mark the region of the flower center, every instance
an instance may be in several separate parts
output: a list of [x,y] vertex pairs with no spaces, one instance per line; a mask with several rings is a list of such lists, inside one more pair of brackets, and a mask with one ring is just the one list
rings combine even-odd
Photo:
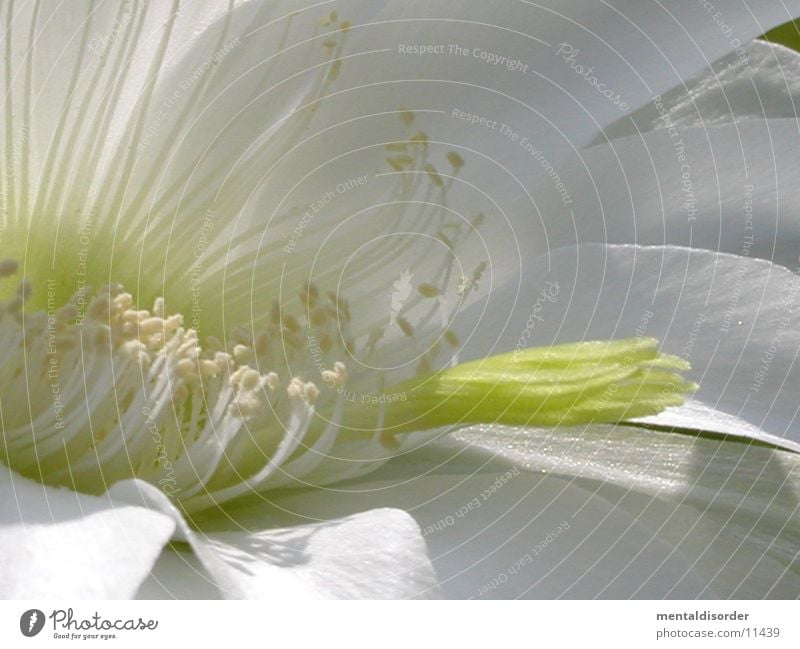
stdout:
[[[10,249],[26,251],[24,266],[11,259],[0,263],[0,296],[7,298],[0,311],[0,335],[6,344],[0,375],[0,413],[3,439],[2,460],[28,478],[98,494],[119,480],[136,477],[158,485],[188,512],[270,488],[329,483],[367,472],[389,459],[400,448],[393,432],[382,430],[386,407],[377,392],[391,363],[380,355],[387,337],[403,352],[399,375],[424,375],[441,363],[453,363],[459,342],[449,326],[462,300],[478,286],[485,263],[454,277],[455,249],[481,225],[482,215],[467,221],[448,216],[447,194],[464,162],[455,151],[447,155],[452,174],[442,175],[428,159],[428,135],[413,128],[414,113],[403,109],[398,113],[408,132],[407,139],[385,144],[393,197],[381,214],[380,229],[394,232],[393,224],[408,219],[409,197],[424,193],[423,207],[411,206],[423,231],[411,245],[367,234],[369,248],[353,265],[357,274],[401,249],[432,261],[424,272],[432,281],[416,282],[408,270],[400,275],[384,316],[353,318],[351,305],[341,292],[325,292],[307,280],[294,299],[254,304],[248,269],[253,255],[226,263],[225,272],[203,279],[202,345],[194,312],[190,323],[167,307],[177,304],[194,311],[196,255],[182,256],[178,250],[163,260],[157,245],[146,246],[153,267],[181,268],[169,277],[171,296],[155,298],[147,311],[118,283],[93,289],[89,281],[114,276],[152,297],[152,273],[139,274],[136,246],[122,249],[113,266],[103,248],[102,221],[87,220],[58,229],[32,227],[11,229]],[[249,326],[226,326],[211,310],[216,304],[240,321],[252,313]],[[359,401],[363,406],[348,428],[344,426],[346,405]],[[314,242],[290,240],[302,266],[304,246],[313,250]],[[345,363],[359,371],[349,378]],[[25,278],[15,284],[11,277],[19,273]]]
[[[1,306],[0,333],[3,343],[0,395],[5,461],[21,474],[47,482],[97,494],[118,480],[135,476],[161,486],[165,492],[191,509],[282,482],[294,473],[290,457],[311,431],[315,402],[321,393],[314,383],[254,369],[272,353],[265,331],[250,346],[236,343],[229,352],[213,346],[204,352],[194,330],[183,328],[181,315],[166,315],[162,298],[149,310],[136,309],[132,296],[119,286],[104,286],[89,301],[84,313],[74,301],[56,308],[52,286],[45,286],[48,308],[30,312],[24,307],[33,287],[23,280],[13,298]],[[334,386],[346,380],[344,365],[337,363],[322,376]],[[280,327],[296,333],[300,326],[293,318],[277,316],[272,332]],[[7,278],[16,272],[15,261],[0,262],[0,275]],[[317,333],[326,323],[306,324]],[[283,475],[274,475],[280,466]]]
[[[125,172],[91,182],[63,182],[64,173],[46,175],[37,191],[10,199],[9,222],[4,224],[4,251],[21,259],[0,262],[0,459],[26,477],[91,493],[102,493],[115,482],[135,477],[157,485],[188,513],[269,489],[331,483],[367,473],[405,449],[448,428],[478,422],[552,426],[643,416],[677,403],[692,386],[675,374],[686,367],[675,358],[659,356],[655,341],[621,341],[523,352],[458,365],[459,340],[451,326],[457,312],[481,281],[488,264],[456,256],[488,218],[481,214],[464,216],[448,206],[448,195],[466,162],[453,150],[438,169],[430,155],[431,142],[409,109],[396,110],[406,135],[379,145],[389,169],[371,176],[370,184],[384,188],[367,210],[335,206],[323,215],[328,199],[272,215],[268,238],[258,215],[247,221],[240,197],[251,189],[247,172],[207,204],[199,196],[183,196],[183,183],[171,183],[154,202],[147,199],[157,168],[136,185]],[[333,13],[323,19],[325,62],[309,89],[308,101],[253,150],[259,168],[284,157],[301,139],[343,65],[342,46],[351,25]],[[73,150],[63,169],[94,170],[95,141]],[[392,263],[399,265],[389,297],[387,281],[374,281]],[[134,153],[126,153],[120,169],[133,169]],[[356,195],[350,179],[337,194]],[[235,166],[236,159],[220,159],[218,167]],[[146,126],[133,119],[132,137]],[[163,141],[180,139],[176,130]]]
[[[306,297],[317,315],[302,321],[275,310],[271,327],[248,344],[242,340],[226,351],[212,340],[207,352],[201,348],[196,331],[184,328],[181,315],[166,315],[162,298],[149,310],[136,309],[132,296],[119,286],[101,287],[82,314],[74,301],[58,308],[49,298],[46,310],[28,311],[24,305],[34,287],[22,280],[14,296],[0,308],[0,419],[2,423],[4,462],[22,474],[44,482],[98,494],[116,481],[135,476],[159,486],[188,512],[272,488],[306,484],[321,470],[322,481],[341,479],[370,469],[401,447],[398,437],[410,432],[478,422],[553,426],[645,416],[679,403],[692,386],[674,373],[687,368],[679,359],[659,355],[655,341],[647,339],[609,343],[585,343],[502,355],[418,376],[380,394],[402,395],[402,399],[348,399],[346,366],[338,360],[321,372],[321,385],[294,376],[259,370],[275,353],[269,338],[282,333],[328,340],[335,313],[346,307],[332,296],[325,302],[315,287],[307,286]],[[324,465],[337,458],[333,447],[351,444],[374,450],[376,441],[382,452],[363,455],[333,473]],[[0,261],[0,278],[7,280],[18,271],[15,261]],[[325,358],[346,357],[347,348],[325,343]]]

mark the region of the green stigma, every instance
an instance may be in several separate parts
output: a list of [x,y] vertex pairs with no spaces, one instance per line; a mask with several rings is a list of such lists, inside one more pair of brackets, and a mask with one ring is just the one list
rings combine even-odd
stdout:
[[515,351],[463,364],[409,380],[393,387],[393,392],[406,395],[406,401],[394,401],[386,405],[384,431],[393,434],[445,426],[485,423],[547,427],[616,422],[656,414],[671,406],[682,405],[685,395],[697,389],[697,385],[679,375],[690,368],[687,362],[675,356],[659,353],[657,340],[648,337],[615,341],[594,341]]

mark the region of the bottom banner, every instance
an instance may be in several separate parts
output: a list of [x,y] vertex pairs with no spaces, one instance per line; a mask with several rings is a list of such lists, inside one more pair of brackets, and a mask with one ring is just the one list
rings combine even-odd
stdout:
[[663,646],[728,646],[737,639],[765,647],[799,647],[800,641],[797,601],[739,601],[730,603],[685,601],[563,601],[329,602],[220,602],[198,601],[8,602],[0,602],[0,647],[90,646],[133,647],[207,646],[244,647],[255,642],[260,648],[291,643],[303,647],[346,646],[353,649],[442,645],[464,647],[502,646],[504,642],[533,647],[547,642],[622,647]]

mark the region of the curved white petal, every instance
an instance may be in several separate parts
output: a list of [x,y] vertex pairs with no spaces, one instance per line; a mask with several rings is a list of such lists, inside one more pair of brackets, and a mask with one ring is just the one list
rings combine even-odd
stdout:
[[326,491],[318,490],[282,494],[273,504],[245,502],[230,511],[232,520],[250,522],[268,514],[284,521],[346,515],[378,506],[390,506],[407,510],[418,522],[446,597],[464,599],[556,598],[625,598],[634,595],[656,598],[668,596],[689,598],[697,596],[707,584],[672,547],[620,508],[593,494],[594,489],[551,475],[533,474],[451,443],[435,446],[397,459],[367,478]]
[[[457,437],[493,457],[502,457],[531,471],[545,470],[575,478],[589,478],[595,493],[634,517],[638,524],[649,527],[659,539],[669,544],[690,563],[691,572],[672,574],[673,585],[666,594],[675,597],[673,590],[698,573],[707,582],[698,595],[742,598],[797,597],[800,592],[800,575],[796,563],[800,538],[800,455],[749,442],[641,430],[622,425],[553,430],[507,429],[492,426],[458,432]],[[639,597],[652,581],[662,581],[665,570],[661,565],[633,593]],[[638,551],[630,560],[639,560]]]
[[185,550],[172,546],[163,551],[139,589],[136,594],[136,599],[221,599],[222,595],[200,561],[189,548]]
[[[273,600],[346,598],[395,599],[436,597],[438,593],[436,578],[417,525],[405,512],[380,508],[342,518],[327,518],[283,528],[275,526],[273,518],[265,518],[232,531],[194,532],[159,490],[141,480],[115,484],[109,492],[111,497],[122,502],[137,502],[169,514],[176,520],[182,540],[187,540],[212,583],[224,597],[234,599],[269,599]],[[175,570],[175,565],[166,567],[165,580],[168,585]],[[159,572],[154,572],[153,578],[159,581]]]
[[[392,94],[407,99],[403,104],[413,108],[452,108],[454,98],[470,102],[464,108],[489,107],[490,117],[524,116],[527,133],[557,159],[566,144],[581,147],[595,137],[597,131],[629,110],[634,110],[654,96],[680,84],[769,28],[793,18],[794,4],[725,7],[725,29],[700,5],[661,6],[630,2],[598,3],[582,0],[535,3],[523,0],[504,3],[502,8],[482,2],[432,3],[421,1],[388,4],[369,21],[369,30],[355,30],[354,44],[380,43],[387,51],[376,58],[376,65],[342,66],[343,85],[382,84],[381,93],[358,93],[359,103],[368,109]],[[437,45],[445,43],[445,48],[421,53],[400,46]],[[470,131],[474,139],[483,137],[480,129],[459,129],[464,136]],[[600,93],[606,89],[622,98],[616,103]],[[392,89],[397,79],[405,80],[405,88]],[[570,52],[562,44],[572,47],[575,59],[569,59]],[[452,87],[467,83],[469,91]],[[425,89],[432,78],[436,83],[432,89]],[[346,3],[339,12],[347,16]]]
[[800,239],[797,214],[800,207],[795,188],[800,172],[795,152],[800,142],[797,119],[766,119],[754,118],[721,125],[664,128],[620,139],[582,151],[560,170],[569,188],[571,203],[565,206],[555,188],[544,186],[537,196],[549,218],[541,232],[537,249],[588,241],[611,243],[668,244],[685,245],[766,258],[794,268],[797,263],[797,246]]
[[[5,205],[16,219],[20,216],[14,213],[55,205],[64,200],[67,180],[79,178],[84,191],[102,181],[100,160],[109,161],[109,155],[123,145],[126,126],[135,121],[156,80],[180,58],[195,37],[225,11],[224,4],[200,0],[192,2],[190,11],[177,1],[116,3],[79,0],[68,5],[32,2],[11,2],[4,5],[2,15],[5,70],[0,79],[4,136],[8,137],[3,148],[4,181],[8,183]],[[84,215],[91,215],[90,205],[84,203]],[[98,151],[98,144],[106,148],[105,155]],[[110,156],[118,166],[121,159]]]
[[[520,253],[515,238],[533,240],[544,250],[550,224],[563,220],[538,195],[559,190],[564,157],[588,143],[601,127],[625,112],[608,100],[558,52],[562,42],[579,51],[584,69],[591,63],[597,76],[624,96],[632,108],[707,66],[708,62],[733,49],[731,38],[721,35],[719,23],[697,6],[663,9],[627,4],[620,8],[581,2],[547,6],[515,1],[500,11],[484,3],[454,7],[425,3],[391,4],[365,22],[354,17],[346,52],[372,54],[344,60],[335,87],[322,104],[307,139],[281,163],[282,174],[272,173],[257,202],[248,208],[264,224],[258,264],[267,265],[271,257],[288,265],[281,274],[281,287],[291,298],[304,278],[355,293],[372,326],[379,320],[368,308],[385,297],[385,288],[409,266],[419,266],[424,281],[431,273],[430,252],[437,256],[436,241],[420,254],[421,238],[433,236],[448,218],[415,204],[405,219],[394,221],[368,203],[374,197],[372,176],[382,155],[381,144],[403,137],[397,126],[397,110],[404,107],[418,111],[417,123],[430,138],[430,159],[442,174],[451,174],[444,155],[452,149],[468,160],[445,204],[456,213],[449,220],[465,220],[479,210],[495,214],[490,227],[478,229],[474,249],[459,251],[458,263],[469,273],[479,262],[488,260],[493,282],[501,281],[518,270]],[[274,209],[320,198],[345,177],[370,174],[370,190],[356,192],[325,211],[329,218],[302,219],[303,211],[286,221]],[[752,16],[731,7],[724,16],[740,41],[758,34],[772,20],[782,20],[781,12]],[[297,257],[281,254],[280,245],[295,242],[291,227],[302,230],[302,244],[315,259],[303,266]],[[259,271],[248,266],[249,287],[275,294],[278,286],[275,273],[260,280]],[[519,62],[519,69],[510,69],[481,59],[481,52]],[[419,57],[413,46],[451,43]],[[408,254],[405,249],[413,238],[419,244]],[[232,268],[231,283],[242,283]],[[519,204],[511,206],[511,197],[523,197]],[[580,180],[567,189],[579,192]],[[405,199],[426,200],[418,193]],[[339,16],[350,17],[344,4]]]
[[[25,156],[20,162],[18,212],[31,208],[34,220],[81,216],[84,223],[64,223],[63,240],[56,245],[63,265],[71,269],[81,248],[69,241],[80,225],[91,224],[89,259],[99,257],[98,271],[140,286],[143,300],[165,291],[180,308],[189,304],[187,280],[201,246],[203,261],[197,273],[210,283],[202,292],[206,319],[219,321],[218,279],[212,280],[228,247],[235,257],[258,240],[251,230],[252,217],[239,222],[241,209],[256,196],[263,197],[244,210],[257,216],[260,229],[288,215],[274,210],[290,190],[294,192],[285,209],[301,207],[325,185],[320,178],[342,179],[339,171],[316,175],[306,191],[294,190],[303,177],[338,154],[376,145],[375,135],[386,132],[385,120],[371,126],[371,116],[390,113],[406,106],[418,111],[443,110],[431,126],[446,142],[445,146],[482,151],[508,169],[526,169],[530,156],[516,143],[452,117],[453,107],[500,114],[545,152],[554,165],[626,109],[609,100],[563,56],[563,43],[591,63],[597,75],[634,109],[653,94],[673,86],[748,39],[785,20],[793,5],[727,8],[724,27],[700,5],[670,9],[626,3],[619,7],[582,1],[545,5],[513,1],[501,13],[483,2],[452,7],[421,2],[379,4],[357,1],[320,4],[250,2],[234,7],[165,1],[114,8],[70,5],[68,17],[47,9],[6,10],[13,37],[6,45],[16,58],[9,62],[7,131],[15,137],[13,107],[20,103]],[[272,280],[284,258],[262,260],[284,229],[272,227],[259,259],[271,267],[246,284],[250,268],[230,269],[226,284],[237,295],[278,290]],[[412,56],[404,46],[446,40],[459,44],[469,55]],[[347,165],[373,174],[380,154]],[[304,137],[314,112],[321,139]],[[343,228],[336,240],[352,243],[347,235],[359,230]],[[342,253],[326,274],[342,270]],[[519,183],[501,171],[506,187]],[[52,75],[62,67],[70,67],[71,74]],[[248,306],[236,297],[237,314]],[[50,120],[37,126],[39,112]],[[254,303],[261,317],[264,302]]]
[[[721,417],[707,416],[697,422],[702,428],[732,434],[771,435],[770,440],[796,448],[800,437],[795,390],[800,369],[795,357],[800,346],[800,281],[795,273],[763,260],[685,248],[662,247],[610,246],[587,244],[579,247],[558,249],[548,258],[532,260],[524,275],[519,295],[514,287],[503,288],[475,313],[475,321],[483,334],[472,339],[467,356],[483,356],[494,351],[571,341],[651,336],[661,340],[663,350],[688,360],[693,368],[687,375],[700,385],[693,399],[725,414]],[[546,282],[559,285],[554,298],[543,299],[542,294],[553,294]],[[670,425],[670,410],[654,419]],[[740,427],[736,420],[745,420],[751,427]]]
[[[659,8],[595,6],[582,2],[553,10],[521,3],[488,26],[467,6],[468,19],[455,21],[439,7],[391,4],[398,14],[360,13],[361,3],[335,5],[359,14],[349,28],[336,22],[333,35],[313,32],[316,15],[287,13],[297,4],[250,3],[229,14],[210,12],[194,23],[178,2],[154,4],[158,12],[137,4],[106,17],[101,30],[109,36],[96,63],[84,65],[93,29],[80,21],[79,10],[58,34],[41,33],[54,48],[27,67],[28,35],[38,36],[40,12],[28,21],[5,46],[23,57],[8,62],[15,81],[5,80],[7,103],[5,169],[19,167],[3,194],[6,210],[18,221],[29,218],[23,250],[28,259],[45,259],[50,245],[28,245],[31,232],[58,250],[58,271],[68,283],[83,254],[88,254],[97,278],[128,281],[144,301],[168,287],[168,302],[191,306],[194,271],[204,280],[199,293],[206,319],[228,328],[231,313],[243,321],[265,318],[270,300],[291,293],[311,276],[309,256],[271,255],[286,240],[266,228],[277,214],[286,234],[314,194],[321,178],[340,178],[360,169],[375,173],[373,154],[332,173],[337,154],[386,142],[380,125],[353,139],[350,127],[326,131],[332,116],[340,120],[377,110],[391,114],[413,99],[411,109],[448,110],[438,117],[444,142],[435,146],[439,159],[448,149],[485,149],[500,137],[452,116],[456,94],[427,91],[439,69],[424,59],[399,58],[400,51],[377,53],[369,49],[430,36],[442,21],[457,28],[463,43],[473,49],[484,44],[484,29],[509,35],[523,16],[541,36],[565,38],[616,81],[633,108],[656,89],[669,87],[732,47],[729,38],[696,7],[674,16]],[[574,71],[551,42],[530,86],[520,84],[512,69],[480,68],[494,85],[482,97],[508,96],[528,134],[556,164],[573,147],[583,145],[619,111]],[[346,262],[364,240],[372,244],[386,225],[364,227],[387,187],[353,195],[328,213],[334,223],[357,212],[367,198],[366,212],[337,230],[332,243],[318,261],[330,283],[345,277],[349,286],[370,286],[359,295],[366,305],[377,301],[405,261],[388,239],[375,246],[355,268]],[[462,180],[474,183],[459,201],[467,206],[476,195],[497,214],[486,242],[478,239],[462,255],[467,276],[479,260],[494,255],[498,272],[516,273],[520,253],[508,255],[505,210],[484,188],[494,176],[480,177],[482,170],[499,164],[485,157]],[[429,247],[405,246],[411,261],[432,260],[420,268],[423,277],[441,266],[428,250],[443,247],[438,231],[449,217],[464,220],[461,212],[442,214],[438,193],[433,208],[439,223],[424,208],[386,222],[408,224],[413,236],[429,236]],[[785,18],[771,6],[756,13],[732,9],[727,18],[743,39]],[[476,69],[470,59],[441,59],[446,80],[434,86],[466,88]],[[515,142],[504,142],[499,161],[508,169],[529,169],[531,156]],[[51,93],[38,85],[40,70],[56,70],[56,60],[73,66]],[[313,124],[316,101],[326,93],[374,82],[364,93],[341,92]],[[34,94],[66,105],[66,110],[33,115]],[[300,146],[309,127],[331,144],[320,148]],[[394,56],[399,66],[365,67],[353,61],[380,61],[382,54]],[[528,48],[531,34],[515,34],[502,49]],[[282,38],[293,25],[314,35],[308,42]],[[674,38],[674,26],[696,20],[698,33]],[[290,42],[301,46],[272,66],[270,55]],[[423,167],[417,174],[427,182],[421,196],[443,178]],[[499,193],[507,186],[531,187],[506,174],[492,188]],[[79,38],[79,50],[58,48],[64,34]],[[375,321],[367,307],[358,333],[366,336]],[[274,204],[303,182],[282,213]],[[398,81],[399,94],[382,91],[384,80]],[[283,262],[295,269],[290,281],[281,283]],[[90,243],[85,251],[77,229],[88,227]],[[321,221],[315,236],[328,236],[331,223]],[[408,91],[405,74],[426,90]],[[325,160],[327,175],[307,175]],[[320,248],[309,231],[301,245]],[[509,89],[523,88],[525,107]],[[608,43],[624,43],[625,51],[609,49]],[[350,36],[355,49],[338,49]],[[18,164],[15,142],[22,138]],[[270,186],[271,174],[282,181]],[[364,122],[351,123],[356,133]],[[13,20],[13,4],[5,12]]]
[[[43,10],[6,16],[15,22],[8,48],[23,54],[9,62],[7,131],[15,135],[13,106],[21,100],[25,159],[20,161],[20,186],[11,211],[29,227],[13,236],[33,265],[40,249],[53,249],[69,295],[84,265],[92,275],[127,283],[144,305],[161,293],[173,309],[192,314],[192,324],[218,334],[233,325],[267,320],[272,300],[298,307],[297,292],[305,280],[320,280],[323,289],[354,293],[359,302],[353,334],[366,337],[389,318],[381,304],[398,273],[414,265],[420,282],[451,271],[454,284],[488,262],[486,286],[518,273],[522,251],[508,240],[530,238],[550,218],[531,197],[554,179],[540,169],[528,179],[532,154],[522,146],[522,136],[544,153],[549,170],[625,109],[608,100],[564,55],[562,43],[592,62],[597,74],[634,108],[652,94],[673,86],[735,47],[718,22],[694,6],[668,11],[663,8],[577,2],[547,6],[514,1],[501,13],[481,2],[457,7],[414,3],[345,2],[306,7],[298,3],[249,2],[231,9],[183,6],[178,0],[93,13],[93,5],[80,6],[66,21]],[[451,149],[474,158],[445,201],[422,164],[414,176],[424,182],[418,191],[404,191],[398,209],[392,188],[403,183],[398,176],[377,180],[386,142],[409,136],[393,126],[404,106],[425,115],[432,161],[444,176],[443,156]],[[738,40],[746,39],[783,20],[786,7],[728,9],[724,19]],[[516,139],[456,116],[452,109],[498,116],[512,123]],[[468,52],[414,56],[405,46],[446,38]],[[308,225],[301,217],[328,192],[349,194]],[[357,173],[373,180],[367,190],[338,192],[337,186]],[[454,260],[441,234],[457,224],[464,230]],[[512,226],[507,196],[527,195]],[[487,228],[472,228],[474,212],[491,210]],[[33,123],[39,114],[59,116],[42,128]],[[40,101],[43,96],[67,107],[59,113]],[[74,71],[55,80],[51,72],[69,64]],[[285,247],[299,239],[302,254],[287,254]],[[30,48],[40,31],[49,48]],[[6,151],[14,158],[13,136]]]
[[9,599],[107,599],[132,597],[149,573],[175,528],[175,523],[170,517],[150,509],[112,502],[108,498],[79,494],[66,489],[47,487],[19,476],[0,464],[0,596]]
[[800,53],[783,46],[759,40],[755,40],[716,62],[699,76],[665,93],[633,113],[615,122],[594,140],[593,144],[601,144],[622,137],[640,135],[649,131],[667,128],[671,125],[683,128],[721,125],[749,119],[796,119],[800,108]]

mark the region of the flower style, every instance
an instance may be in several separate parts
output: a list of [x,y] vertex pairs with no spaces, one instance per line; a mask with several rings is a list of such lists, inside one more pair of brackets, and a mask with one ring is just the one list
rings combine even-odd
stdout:
[[[785,466],[787,490],[797,493],[795,448],[778,426],[725,415],[731,395],[708,396],[720,383],[700,380],[697,401],[673,410],[695,386],[680,376],[702,353],[660,354],[654,314],[629,327],[625,303],[597,337],[583,295],[603,295],[607,285],[578,284],[571,268],[607,272],[595,246],[566,247],[545,264],[528,247],[593,241],[596,219],[576,217],[593,200],[572,183],[589,169],[580,148],[601,136],[615,154],[627,121],[600,132],[620,111],[549,50],[558,45],[542,24],[534,34],[511,29],[530,8],[518,5],[500,21],[452,20],[423,5],[340,3],[311,7],[254,1],[235,8],[175,3],[103,3],[51,14],[47,3],[6,11],[3,206],[3,361],[0,387],[7,501],[0,543],[24,537],[41,576],[66,552],[79,559],[51,585],[17,577],[21,566],[3,565],[10,594],[134,595],[168,539],[187,542],[193,554],[166,552],[161,587],[179,590],[198,581],[229,597],[432,595],[499,594],[490,583],[462,585],[448,558],[430,563],[427,552],[450,554],[424,532],[449,527],[447,511],[421,530],[403,509],[385,509],[408,479],[448,492],[498,474],[468,511],[524,488],[518,466],[568,474],[572,503],[594,490],[586,481],[605,480],[641,495],[624,503],[645,524],[659,519],[645,499],[671,501],[688,484],[699,503],[717,503],[723,489],[737,496],[753,485],[703,475],[691,484],[685,466],[691,451],[730,464],[738,457]],[[613,284],[669,300],[681,264],[733,264],[711,252],[603,247],[603,253],[633,273]],[[479,55],[487,28],[547,53],[529,88],[506,93],[519,78],[474,87],[475,69],[507,59]],[[635,113],[632,122],[654,139],[667,121],[689,131],[678,96]],[[416,45],[434,37],[433,26],[451,26],[464,46],[432,68]],[[768,450],[665,432],[641,432],[641,425],[704,429],[758,439]],[[795,583],[776,571],[792,564],[781,547],[762,556],[777,567],[744,593],[790,592]],[[636,106],[681,80],[653,74],[639,89],[613,84]],[[688,568],[710,578],[716,592],[735,593],[734,572],[695,561]],[[781,341],[795,335],[793,298],[760,331],[782,323]],[[548,304],[547,320],[519,299],[520,279]],[[746,281],[774,294],[776,269],[765,264]],[[709,24],[702,28],[716,57],[731,49]],[[778,47],[756,45],[752,53],[782,61],[797,64]],[[635,265],[656,255],[669,270],[644,275]],[[503,340],[523,309],[525,340]],[[497,96],[510,99],[502,121],[488,125]],[[636,427],[606,429],[587,426],[636,418]],[[493,426],[463,430],[448,442],[442,434],[475,422]],[[560,100],[564,112],[555,123],[546,101]],[[568,308],[551,340],[542,340],[564,306]],[[762,374],[761,383],[774,381],[781,357]],[[638,449],[655,454],[641,475]],[[539,165],[542,179],[521,180],[532,164]],[[685,61],[679,74],[697,73],[701,62]],[[534,426],[584,426],[545,434]],[[611,471],[622,447],[632,460]],[[561,28],[570,48],[584,37]],[[775,507],[777,519],[788,523],[795,513]],[[698,377],[725,371],[710,361]],[[657,243],[684,243],[678,230]],[[741,29],[755,36],[760,30],[742,17]],[[519,207],[521,194],[543,218]],[[621,231],[627,215],[606,220]],[[448,471],[467,475],[449,487]],[[669,279],[653,290],[648,277]],[[663,534],[677,548],[686,540]],[[555,12],[543,22],[562,24]]]

